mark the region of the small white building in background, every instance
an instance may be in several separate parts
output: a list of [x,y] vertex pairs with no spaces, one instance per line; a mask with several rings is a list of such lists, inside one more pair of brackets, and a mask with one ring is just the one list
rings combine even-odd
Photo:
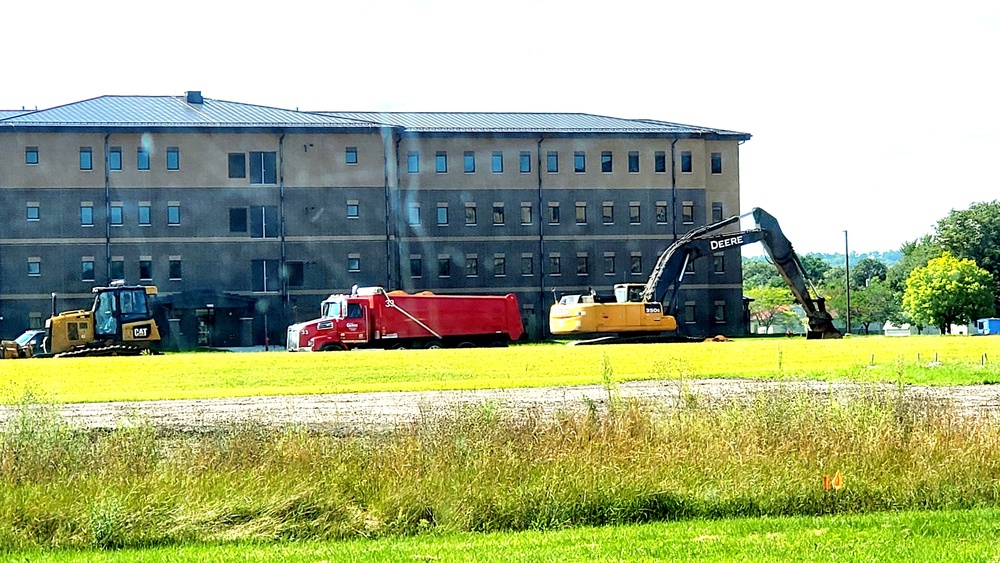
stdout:
[[[937,327],[925,326],[922,331],[919,331],[916,326],[906,323],[898,326],[887,320],[883,326],[883,332],[885,336],[906,336],[922,334],[923,335],[940,335],[941,333]],[[958,325],[952,324],[951,329],[951,335],[973,335],[978,334],[974,325]]]

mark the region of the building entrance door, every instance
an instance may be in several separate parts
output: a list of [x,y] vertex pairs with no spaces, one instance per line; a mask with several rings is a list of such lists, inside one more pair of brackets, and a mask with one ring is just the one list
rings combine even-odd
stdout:
[[198,327],[197,338],[197,346],[212,346],[212,334],[215,322],[214,308],[205,308],[203,309],[196,309],[196,315]]

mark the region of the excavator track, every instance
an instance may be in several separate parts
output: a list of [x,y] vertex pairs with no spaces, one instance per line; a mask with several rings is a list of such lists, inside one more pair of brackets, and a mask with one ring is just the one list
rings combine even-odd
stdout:
[[114,356],[133,356],[155,354],[154,351],[148,348],[122,344],[109,344],[100,346],[87,346],[54,355],[54,357],[91,357]]

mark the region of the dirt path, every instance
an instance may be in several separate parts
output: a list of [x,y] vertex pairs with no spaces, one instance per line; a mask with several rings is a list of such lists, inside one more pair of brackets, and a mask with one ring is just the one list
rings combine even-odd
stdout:
[[[610,390],[600,385],[586,386],[480,390],[475,391],[400,392],[252,397],[225,399],[66,404],[59,406],[59,412],[73,426],[94,429],[111,429],[136,420],[147,420],[162,430],[188,432],[204,431],[222,425],[250,422],[280,425],[299,425],[345,434],[360,433],[397,426],[463,406],[490,404],[509,416],[527,416],[552,417],[560,413],[606,408]],[[735,379],[695,379],[683,382],[665,381],[626,382],[615,385],[613,391],[618,395],[668,407],[674,405],[681,396],[695,396],[698,401],[716,403],[749,399],[758,394],[779,391],[802,391],[819,395],[856,393],[860,388],[857,384],[801,381],[783,382]],[[907,398],[954,404],[967,414],[975,416],[1000,416],[1000,385],[975,385],[954,387],[907,386],[904,391]],[[0,422],[6,422],[18,407],[1,407]]]

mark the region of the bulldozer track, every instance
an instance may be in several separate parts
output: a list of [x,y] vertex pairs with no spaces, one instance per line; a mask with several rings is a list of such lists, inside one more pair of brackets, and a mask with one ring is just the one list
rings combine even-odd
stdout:
[[84,347],[54,355],[54,357],[89,357],[112,356],[135,356],[154,353],[150,349],[136,346],[117,344],[94,347]]

